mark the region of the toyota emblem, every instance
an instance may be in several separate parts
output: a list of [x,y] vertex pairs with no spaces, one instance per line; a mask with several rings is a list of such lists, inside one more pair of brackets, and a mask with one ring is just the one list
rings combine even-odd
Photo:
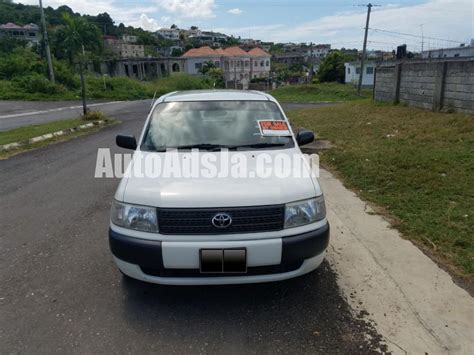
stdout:
[[212,219],[211,221],[213,225],[217,228],[226,228],[230,226],[232,222],[232,219],[230,215],[226,213],[217,213]]

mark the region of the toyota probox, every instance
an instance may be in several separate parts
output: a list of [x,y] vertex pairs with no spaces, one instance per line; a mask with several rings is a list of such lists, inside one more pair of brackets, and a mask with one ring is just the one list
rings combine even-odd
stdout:
[[[208,90],[202,91],[174,92],[161,97],[153,104],[138,142],[133,136],[118,135],[116,141],[118,146],[134,150],[131,162],[117,189],[112,206],[109,234],[110,247],[116,264],[124,276],[159,284],[186,285],[252,283],[284,280],[311,272],[322,263],[329,240],[329,229],[323,195],[315,174],[291,175],[284,178],[270,167],[264,177],[254,173],[264,170],[262,164],[280,160],[282,154],[289,157],[302,156],[299,146],[313,142],[314,136],[310,130],[300,130],[294,134],[282,108],[271,95],[254,91]],[[206,156],[207,173],[189,177],[177,177],[164,171],[160,176],[130,173],[135,169],[147,170],[148,164],[166,160],[165,154],[175,154],[179,163],[184,163],[195,150]],[[223,153],[232,164],[236,155],[244,158],[249,177],[235,176],[235,171],[210,177],[209,163],[215,163],[217,171],[225,164],[221,162]],[[310,170],[310,164],[303,164],[303,169]],[[163,169],[169,169],[165,163]]]

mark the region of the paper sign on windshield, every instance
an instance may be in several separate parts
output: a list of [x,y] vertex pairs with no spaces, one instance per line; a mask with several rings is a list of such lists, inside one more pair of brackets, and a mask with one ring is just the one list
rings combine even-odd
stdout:
[[262,136],[287,136],[291,135],[287,122],[282,120],[259,120],[258,122],[260,131]]

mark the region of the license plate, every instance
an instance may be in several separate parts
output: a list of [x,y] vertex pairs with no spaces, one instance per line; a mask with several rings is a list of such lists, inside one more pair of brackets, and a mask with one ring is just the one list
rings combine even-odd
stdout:
[[247,273],[246,250],[244,247],[239,249],[200,249],[200,273]]

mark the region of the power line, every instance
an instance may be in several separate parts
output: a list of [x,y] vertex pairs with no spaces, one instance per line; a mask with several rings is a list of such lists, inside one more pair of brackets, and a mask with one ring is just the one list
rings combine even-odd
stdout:
[[399,32],[380,29],[370,28],[370,30],[377,32],[389,33],[394,34],[405,36],[416,37],[416,38],[429,39],[435,40],[442,41],[457,43],[463,43],[463,41],[460,41],[445,39],[433,37],[424,36],[416,35],[408,33]]

